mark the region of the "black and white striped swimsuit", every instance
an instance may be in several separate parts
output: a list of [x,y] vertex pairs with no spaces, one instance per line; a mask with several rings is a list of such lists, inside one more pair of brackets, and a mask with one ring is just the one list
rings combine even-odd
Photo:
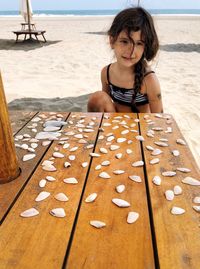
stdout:
[[[109,64],[107,68],[107,80],[109,85],[110,91],[110,95],[113,101],[123,105],[130,106],[133,112],[138,112],[137,108],[133,105],[133,99],[134,91],[132,87],[132,89],[128,89],[122,88],[112,84],[109,79],[109,71],[111,64]],[[148,104],[149,102],[147,95],[148,94],[141,94],[139,91],[136,95],[135,100],[135,105],[138,106]],[[150,73],[154,73],[154,71],[150,71],[145,74],[145,76],[149,74]]]

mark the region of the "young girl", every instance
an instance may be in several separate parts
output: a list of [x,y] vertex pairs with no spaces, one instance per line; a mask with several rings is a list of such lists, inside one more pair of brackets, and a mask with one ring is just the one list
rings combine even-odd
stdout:
[[122,11],[116,16],[108,32],[110,45],[114,52],[116,58],[115,62],[104,67],[101,72],[102,90],[92,94],[88,102],[88,112],[153,112],[163,112],[160,86],[154,71],[152,71],[148,65],[148,62],[154,59],[158,50],[159,46],[158,38],[156,33],[151,15],[144,9],[140,7],[135,8],[129,8]]

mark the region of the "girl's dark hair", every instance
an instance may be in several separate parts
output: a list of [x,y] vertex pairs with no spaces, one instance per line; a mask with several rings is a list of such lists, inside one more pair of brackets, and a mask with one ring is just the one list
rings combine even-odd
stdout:
[[110,28],[108,31],[108,35],[113,38],[112,39],[114,43],[117,39],[117,38],[121,31],[126,31],[130,39],[130,35],[132,31],[136,32],[141,30],[141,39],[145,41],[144,53],[142,57],[139,62],[135,66],[135,81],[134,88],[135,94],[133,100],[133,104],[134,106],[135,95],[140,91],[145,72],[146,71],[147,61],[151,61],[156,55],[159,48],[159,43],[157,35],[154,27],[154,23],[151,15],[144,9],[140,7],[136,7],[134,8],[130,8],[123,10],[116,15]]

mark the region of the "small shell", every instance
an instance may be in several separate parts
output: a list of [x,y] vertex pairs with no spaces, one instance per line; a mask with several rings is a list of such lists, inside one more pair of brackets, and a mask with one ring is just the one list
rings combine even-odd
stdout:
[[73,152],[75,151],[79,148],[77,146],[73,147],[68,151]]
[[165,196],[168,201],[172,201],[174,198],[174,192],[172,190],[169,190],[165,191]]
[[54,177],[50,176],[46,176],[46,179],[50,182],[52,182],[56,180]]
[[118,185],[117,187],[116,185],[116,190],[118,193],[122,193],[125,189],[125,185]]
[[103,161],[101,164],[102,166],[106,166],[110,165],[110,161],[106,160],[107,161]]
[[173,191],[174,189],[174,194],[177,195],[183,194],[182,193],[182,188],[178,185],[174,186],[174,187]]
[[46,160],[44,162],[43,160],[42,166],[47,166],[45,165],[49,166],[47,165],[53,165],[54,161]]
[[126,149],[126,153],[129,154],[131,154],[133,151],[130,149]]
[[80,165],[84,168],[88,166],[88,162],[84,162]]
[[160,186],[161,184],[161,178],[158,176],[154,176],[152,181],[155,185]]
[[76,178],[72,177],[68,178],[66,178],[63,180],[65,183],[72,184],[77,184],[78,182]]
[[111,123],[109,123],[105,122],[105,124],[104,122],[102,126],[105,127],[111,126]]
[[64,167],[66,168],[71,167],[71,163],[67,162],[64,162]]
[[97,193],[93,193],[89,195],[85,200],[85,202],[89,203],[94,201],[97,197]]
[[123,170],[116,170],[112,172],[117,175],[120,175],[126,172]]
[[51,195],[49,194],[51,193],[44,191],[42,191],[42,193],[41,191],[35,199],[36,203],[37,202],[44,200]]
[[55,208],[51,210],[50,213],[51,215],[59,218],[62,218],[66,216],[65,210],[62,208]]
[[147,145],[146,145],[147,150],[152,151],[155,149],[151,146]]
[[42,188],[44,188],[47,182],[45,179],[43,179],[39,181],[39,186]]
[[191,170],[187,168],[181,167],[175,169],[181,172],[186,173],[191,172]]
[[38,144],[36,143],[31,143],[31,147],[34,149],[36,149],[38,146]]
[[186,213],[185,212],[185,210],[179,207],[174,206],[173,208],[172,206],[171,213],[174,215],[178,215]]
[[21,148],[26,150],[26,148],[27,150],[29,146],[27,144],[23,144],[22,143]]
[[21,217],[25,217],[26,218],[35,216],[39,214],[39,211],[34,208],[29,208],[31,209],[28,209],[24,211],[20,214]]
[[182,180],[183,183],[195,186],[200,186],[200,181],[191,177],[187,177]]
[[194,210],[200,213],[200,206],[192,206]]
[[135,212],[129,212],[128,215],[127,219],[127,223],[131,224],[135,222],[139,217],[139,213]]
[[35,158],[36,154],[27,154],[23,156],[23,161],[27,161],[32,159]]
[[110,136],[107,138],[107,142],[110,142],[116,138],[114,136]]
[[56,158],[64,158],[65,156],[65,155],[61,153],[56,151],[57,152],[53,152],[52,156]]
[[160,159],[159,158],[155,158],[151,160],[150,159],[150,164],[156,164],[160,162]]
[[52,172],[57,170],[55,166],[48,164],[50,165],[44,165],[42,168],[43,170]]
[[117,143],[121,143],[126,141],[128,139],[124,138],[118,138],[117,141]]
[[69,148],[70,144],[69,143],[65,143],[63,146],[64,150],[65,149]]
[[155,142],[153,143],[161,147],[165,147],[169,146],[167,143],[163,142],[159,141],[161,142],[158,141],[157,143],[157,141]]
[[121,159],[122,157],[122,153],[118,153],[114,156],[118,159]]
[[123,135],[129,133],[129,130],[124,130],[120,133]]
[[106,154],[108,153],[108,150],[104,148],[100,148],[100,152]]
[[100,170],[101,169],[101,165],[97,165],[95,168],[95,170]]
[[96,220],[92,220],[91,222],[90,220],[90,225],[96,228],[102,228],[106,226],[106,223],[105,223],[101,221]]
[[54,196],[56,200],[57,199],[59,201],[65,202],[69,200],[69,198],[63,193],[59,193]]
[[114,204],[115,204],[119,207],[129,207],[130,205],[128,202],[122,199],[117,198],[113,198],[112,201]]
[[178,139],[177,138],[176,143],[182,145],[186,145],[186,142],[182,139]]
[[136,139],[142,142],[145,140],[143,136],[139,135],[135,137]]
[[42,144],[42,146],[46,146],[50,144],[52,142],[50,141],[43,141]]
[[129,179],[133,180],[134,181],[139,183],[143,181],[142,180],[140,176],[135,175],[131,175],[130,177],[129,175]]
[[157,131],[162,131],[164,129],[161,127],[153,127],[152,130]]
[[196,196],[193,200],[193,203],[200,204],[200,196]]
[[142,161],[139,161],[132,163],[132,166],[135,167],[139,167],[144,165],[144,162]]
[[100,157],[102,155],[95,153],[90,153],[89,155],[92,157]]
[[120,146],[116,145],[111,145],[110,148],[111,152],[112,151],[116,150],[120,148]]
[[107,179],[111,178],[109,174],[105,172],[101,172],[99,175],[99,177],[106,179]]
[[180,154],[181,153],[177,150],[172,150],[172,154],[176,157],[178,157]]
[[161,175],[168,177],[172,177],[176,175],[176,172],[172,171],[166,171],[161,173],[163,174]]
[[156,156],[162,153],[163,153],[163,151],[159,149],[158,150],[157,148],[153,150],[151,154],[151,155]]

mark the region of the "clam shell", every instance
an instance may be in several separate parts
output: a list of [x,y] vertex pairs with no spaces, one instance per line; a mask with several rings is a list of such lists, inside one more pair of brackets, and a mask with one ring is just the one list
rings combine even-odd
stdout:
[[74,155],[70,155],[68,156],[69,160],[71,160],[72,161],[76,159],[76,156]]
[[48,126],[44,128],[43,131],[46,132],[52,132],[57,131],[61,128],[60,127]]
[[99,177],[106,179],[107,179],[111,178],[109,174],[105,172],[101,172],[99,175]]
[[126,172],[123,170],[114,170],[113,173],[117,175],[121,175],[122,174]]
[[169,146],[167,143],[163,142],[159,141],[161,142],[157,141],[153,143],[161,147],[165,147]]
[[48,164],[50,165],[46,165],[42,166],[42,169],[46,171],[51,171],[52,172],[57,170],[55,167],[55,166]]
[[23,149],[27,150],[29,146],[26,144],[22,144],[20,147]]
[[113,198],[112,201],[113,203],[119,207],[124,207],[122,208],[127,207],[131,206],[129,205],[131,204],[126,201],[122,199],[117,198]]
[[62,208],[55,208],[51,210],[50,213],[51,215],[59,218],[62,218],[66,216],[65,210]]
[[193,200],[193,203],[200,204],[200,196],[196,196]]
[[136,139],[142,142],[145,140],[143,136],[139,135],[135,137]]
[[139,213],[135,212],[129,212],[127,218],[127,223],[131,224],[135,222],[135,220],[136,222],[139,217]]
[[174,198],[174,192],[171,190],[166,190],[165,192],[165,196],[168,201],[172,201]]
[[177,138],[176,143],[182,145],[186,145],[186,142],[182,139],[178,139]]
[[200,213],[200,206],[192,206],[194,210]]
[[179,207],[174,206],[173,208],[172,206],[171,213],[174,215],[180,215],[185,213],[185,210]]
[[106,166],[110,165],[110,161],[106,160],[107,161],[103,161],[101,164],[101,165]]
[[24,211],[21,213],[20,214],[21,217],[25,217],[26,218],[35,216],[39,214],[39,211],[34,208],[29,208],[31,209],[28,209]]
[[45,179],[43,179],[39,181],[39,186],[42,188],[44,188],[47,182]]
[[42,146],[46,146],[50,144],[52,142],[50,141],[43,141],[42,144]]
[[90,153],[89,155],[92,157],[100,157],[102,155],[95,153]]
[[144,165],[144,162],[142,161],[137,161],[131,164],[133,165],[131,166],[135,167],[139,167]]
[[172,150],[172,154],[176,157],[178,157],[180,154],[181,153],[177,150]]
[[130,149],[126,149],[126,153],[129,154],[131,154],[133,151]]
[[52,182],[56,180],[54,177],[50,176],[46,176],[46,179],[50,182]]
[[113,136],[109,136],[107,139],[108,142],[110,142],[116,138]]
[[76,178],[72,177],[68,178],[66,178],[63,180],[65,183],[72,184],[77,184],[78,182]]
[[126,141],[128,139],[124,138],[118,138],[117,141],[117,143],[122,143]]
[[129,130],[124,130],[120,133],[123,135],[127,134],[128,132],[129,134]]
[[71,163],[67,162],[64,162],[64,167],[66,168],[71,167]]
[[110,148],[111,152],[112,151],[116,150],[120,148],[120,146],[116,145],[111,145]]
[[37,202],[44,200],[51,195],[49,194],[51,193],[44,191],[42,191],[42,193],[41,191],[35,199],[36,203]]
[[69,143],[65,143],[63,146],[64,150],[65,149],[69,148],[70,144]]
[[59,152],[55,151],[56,152],[53,152],[52,156],[56,158],[64,158],[65,156],[65,155]]
[[80,165],[84,168],[88,166],[88,162],[84,162]]
[[108,150],[104,148],[100,148],[100,152],[106,154],[108,153]]
[[183,183],[195,186],[200,186],[200,181],[192,177],[187,177],[182,180]]
[[129,179],[133,180],[134,181],[139,183],[143,181],[142,180],[140,176],[135,175],[131,175],[130,177],[129,175]]
[[164,171],[166,172],[162,172],[162,175],[166,177],[172,177],[176,175],[176,172],[172,171]]
[[118,193],[122,193],[125,189],[125,185],[121,185],[123,184],[116,186],[116,190]]
[[68,151],[73,152],[75,151],[79,148],[77,146],[73,147]]
[[106,223],[105,223],[101,221],[96,220],[92,220],[91,222],[90,220],[90,225],[96,228],[102,228],[106,226]]
[[187,168],[181,167],[175,169],[181,172],[186,173],[191,172],[191,170]]
[[122,153],[118,153],[114,156],[118,159],[121,159],[122,155]]
[[100,170],[101,169],[101,165],[97,165],[95,168],[95,170]]
[[158,176],[154,176],[152,181],[155,185],[160,186],[161,184],[161,178]]
[[151,160],[150,159],[150,164],[156,164],[160,162],[160,159],[159,158],[155,158]]
[[23,161],[27,161],[32,159],[36,157],[36,154],[27,154],[23,156]]
[[146,145],[147,150],[152,151],[155,149],[151,146],[147,145]]
[[162,153],[163,153],[163,151],[159,149],[158,150],[157,148],[153,150],[151,154],[151,155],[156,156]]
[[97,197],[97,193],[93,193],[89,195],[85,200],[85,202],[89,203],[95,201],[95,200]]
[[59,193],[54,196],[56,200],[64,202],[68,201],[70,199],[63,193]]
[[173,190],[175,195],[179,195],[182,194],[182,188],[178,185],[174,186],[174,189]]

